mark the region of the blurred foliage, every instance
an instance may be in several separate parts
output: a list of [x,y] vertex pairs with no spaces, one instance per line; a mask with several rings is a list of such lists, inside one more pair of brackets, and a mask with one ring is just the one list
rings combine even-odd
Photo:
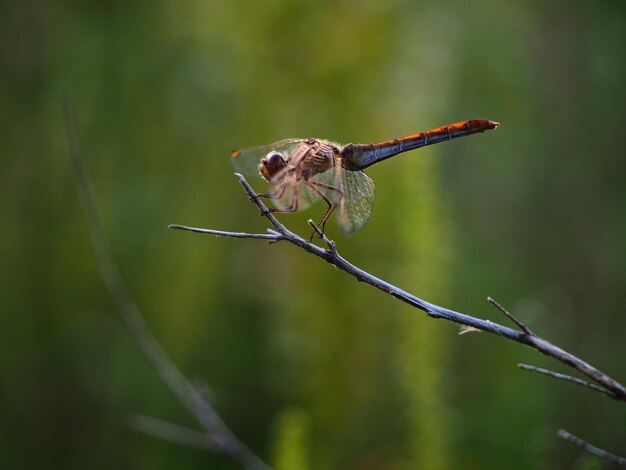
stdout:
[[[626,454],[626,416],[623,407],[583,389],[517,371],[518,361],[563,369],[529,350],[486,334],[459,335],[456,326],[432,320],[290,246],[190,235],[165,229],[169,223],[261,232],[266,227],[233,178],[228,155],[231,148],[266,143],[290,136],[314,136],[342,142],[374,142],[473,117],[502,121],[501,129],[411,153],[370,169],[379,193],[369,225],[346,240],[333,225],[328,231],[344,256],[372,273],[430,300],[469,313],[505,322],[484,300],[491,294],[540,333],[624,382],[626,378],[623,306],[626,302],[626,168],[622,143],[626,68],[626,4],[620,1],[532,2],[283,1],[94,2],[30,0],[0,4],[0,212],[4,229],[0,231],[1,454],[9,468],[237,468],[225,458],[179,447],[132,432],[125,423],[128,413],[136,411],[189,426],[195,425],[145,362],[124,329],[100,281],[69,166],[59,96],[66,85],[74,92],[86,161],[118,265],[159,341],[188,376],[204,378],[213,391],[217,409],[239,437],[266,461],[294,462],[314,468],[608,468],[605,464],[556,439],[555,431],[562,427],[610,451]],[[307,220],[324,210],[318,206],[284,219],[293,229],[308,234]]]
[[276,435],[274,439],[274,461],[272,466],[277,470],[305,470],[309,468],[310,459],[309,450],[309,443],[310,417],[306,412],[300,409],[292,407],[289,407],[278,413],[276,426],[277,428]]
[[[410,315],[409,308],[402,306],[402,313],[408,313],[401,318],[399,356],[401,374],[406,392],[406,413],[409,424],[409,436],[410,462],[407,468],[422,468],[443,469],[456,467],[450,465],[450,435],[453,428],[445,405],[448,392],[445,383],[450,338],[437,324],[424,317],[418,322]],[[405,214],[400,241],[403,249],[402,277],[408,285],[416,285],[428,293],[433,302],[445,302],[451,298],[450,282],[452,266],[451,242],[445,214],[441,206],[441,201],[433,159],[426,155],[424,159],[417,159],[400,180],[403,189],[402,210]],[[414,183],[418,180],[423,181],[418,186]]]

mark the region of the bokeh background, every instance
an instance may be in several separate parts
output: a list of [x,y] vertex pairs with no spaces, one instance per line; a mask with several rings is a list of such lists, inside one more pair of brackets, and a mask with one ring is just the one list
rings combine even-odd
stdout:
[[[234,231],[264,231],[267,226],[233,178],[229,150],[295,136],[328,138],[342,143],[379,141],[466,119],[489,118],[503,123],[494,131],[415,151],[369,169],[379,192],[371,221],[351,238],[343,238],[333,222],[328,231],[344,256],[359,266],[426,299],[480,317],[507,322],[485,303],[491,294],[541,334],[622,381],[626,380],[626,286],[626,167],[624,160],[626,5],[623,1],[547,2],[272,1],[98,2],[28,0],[0,5],[0,345],[0,454],[5,468],[238,468],[228,459],[156,440],[129,429],[127,418],[134,411],[192,427],[196,425],[138,352],[101,282],[70,167],[60,101],[63,88],[73,90],[85,158],[116,262],[158,340],[186,375],[209,383],[218,411],[243,442],[276,468],[359,469],[609,468],[554,436],[562,427],[610,451],[626,454],[626,415],[624,406],[584,389],[517,370],[519,361],[564,370],[557,364],[524,347],[484,333],[461,335],[455,325],[433,320],[291,246],[251,240],[220,239],[167,230],[170,222]],[[294,230],[308,235],[307,219],[321,216],[321,205],[282,219]]]

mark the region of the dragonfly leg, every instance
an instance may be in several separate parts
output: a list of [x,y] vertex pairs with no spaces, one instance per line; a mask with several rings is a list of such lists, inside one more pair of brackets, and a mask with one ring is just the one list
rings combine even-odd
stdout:
[[[280,213],[295,212],[298,210],[299,204],[298,189],[299,191],[297,179],[293,181],[293,189],[292,198],[291,202],[289,206],[285,208],[270,208],[269,211],[271,213]],[[271,199],[276,199],[282,197],[289,183],[285,183],[279,190],[272,195]],[[276,195],[279,193],[280,191],[280,195]]]
[[[260,193],[255,196],[258,198],[263,197],[272,200],[281,199],[289,185],[289,182],[287,181],[280,186],[275,192],[271,193]],[[297,210],[297,201],[296,204],[296,209],[290,209],[294,204],[293,198],[289,208],[282,209],[278,209],[272,208],[265,211],[260,214],[263,216],[272,212],[291,212]]]
[[[338,188],[332,186],[327,184],[315,181],[306,181],[307,186],[318,195],[327,203],[328,207],[327,211],[322,218],[318,226],[323,235],[325,229],[325,225],[335,210],[337,205],[337,204],[332,202],[323,192],[318,189],[318,187],[324,188],[338,193],[339,197],[338,202],[340,201],[343,196],[343,191]],[[310,237],[311,242],[315,234],[315,231]]]
[[288,186],[289,182],[285,182],[273,193],[261,193],[256,196],[261,197],[269,199],[280,199],[283,195]]

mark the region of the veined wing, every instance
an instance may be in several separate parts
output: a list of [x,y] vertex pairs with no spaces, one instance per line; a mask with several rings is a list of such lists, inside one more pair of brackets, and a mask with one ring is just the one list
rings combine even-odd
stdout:
[[[297,206],[297,210],[300,211],[321,200],[319,196],[312,193],[303,180],[297,181],[294,175],[289,175],[278,184],[270,182],[269,187],[269,192],[275,194],[279,192],[281,193],[281,197],[273,199],[272,203],[275,207],[283,209],[289,207],[293,207],[294,198],[298,198]],[[283,190],[281,189],[285,185]]]
[[[298,211],[303,210],[323,200],[323,199],[315,190],[311,189],[303,179],[297,182],[294,174],[287,174],[285,178],[281,178],[279,183],[270,182],[270,192],[274,193],[280,190],[282,184],[286,185],[285,190],[281,197],[273,201],[275,206],[281,208],[285,208],[290,206],[295,195],[298,199]],[[309,179],[312,184],[321,183],[314,187],[336,204],[340,204],[340,192],[328,188],[330,187],[340,189],[335,168],[331,169],[323,173],[318,174]]]
[[235,169],[246,176],[259,177],[258,166],[262,158],[272,151],[277,151],[283,153],[288,160],[291,156],[291,154],[303,139],[297,138],[290,138],[266,145],[234,150],[231,154],[231,160]]
[[340,189],[344,193],[339,203],[337,210],[338,223],[344,235],[350,235],[363,226],[369,220],[375,200],[375,186],[373,181],[366,174],[359,170],[351,171],[344,168],[338,167],[336,171]]
[[[314,184],[316,189],[327,197],[331,201],[336,204],[339,202],[339,192],[328,188],[329,187],[338,188],[338,185],[335,172],[334,167],[324,172],[313,176],[309,181]],[[309,187],[303,179],[300,183],[299,192],[301,204],[301,207],[304,208],[317,203],[323,200],[317,192]],[[315,183],[320,183],[319,185],[315,185]]]
[[[311,182],[318,182],[339,190],[339,191],[318,186],[316,187],[329,198],[337,206],[335,215],[343,235],[350,235],[362,227],[369,220],[375,200],[375,184],[366,174],[359,170],[351,171],[344,168],[339,164],[331,169],[312,178]],[[309,205],[322,199],[307,187],[300,190],[304,192],[299,199],[309,201]]]

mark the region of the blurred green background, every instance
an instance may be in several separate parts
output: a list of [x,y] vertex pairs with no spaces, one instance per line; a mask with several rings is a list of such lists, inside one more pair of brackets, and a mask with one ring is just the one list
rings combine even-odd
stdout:
[[[267,226],[233,178],[229,150],[295,136],[328,138],[343,143],[380,141],[467,119],[486,118],[502,122],[498,130],[423,149],[372,167],[368,172],[377,184],[377,201],[370,224],[346,240],[332,222],[328,231],[344,256],[362,268],[428,300],[484,318],[507,322],[484,301],[489,294],[513,311],[535,331],[622,381],[626,380],[625,328],[626,278],[626,166],[624,160],[626,5],[623,1],[547,2],[272,1],[96,2],[29,0],[0,5],[0,218],[1,456],[5,468],[238,468],[228,459],[163,442],[132,431],[126,423],[133,411],[194,427],[194,422],[140,355],[102,284],[71,173],[60,102],[63,87],[73,89],[85,157],[115,259],[156,337],[185,374],[210,385],[217,409],[241,440],[276,468],[359,469],[609,468],[554,436],[561,427],[610,451],[626,454],[626,414],[624,406],[584,389],[517,370],[518,361],[563,370],[561,366],[524,347],[484,333],[459,336],[457,326],[426,317],[292,246],[252,240],[221,239],[167,230],[170,222],[234,231],[264,231]],[[323,214],[322,205],[282,218],[293,230],[308,235],[306,220]]]

